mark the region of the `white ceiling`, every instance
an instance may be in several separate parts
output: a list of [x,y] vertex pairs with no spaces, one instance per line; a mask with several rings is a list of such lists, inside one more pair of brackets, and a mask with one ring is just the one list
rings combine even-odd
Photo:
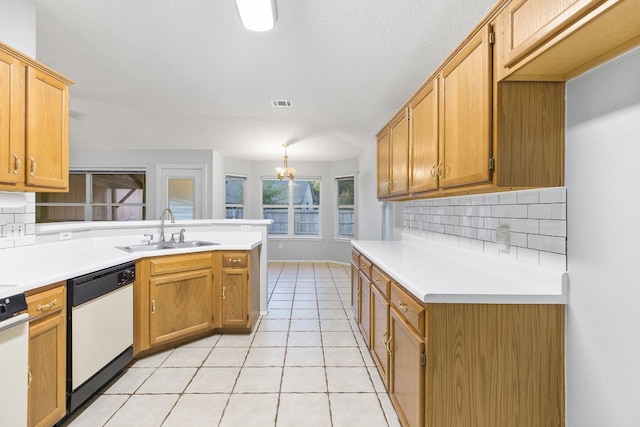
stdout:
[[[491,8],[497,0],[278,0],[278,22],[273,30],[260,34],[243,29],[233,0],[37,0],[37,59],[75,81],[71,89],[71,148],[212,149],[225,156],[250,160],[281,159],[283,143],[288,142],[290,159],[330,161],[357,157],[374,139],[377,132]],[[292,109],[273,109],[271,100],[292,100]]]

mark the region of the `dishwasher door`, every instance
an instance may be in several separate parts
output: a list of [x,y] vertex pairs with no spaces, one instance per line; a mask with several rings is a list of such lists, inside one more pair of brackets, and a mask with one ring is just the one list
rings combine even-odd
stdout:
[[8,426],[27,426],[28,361],[29,319],[28,314],[24,313],[0,322],[0,373],[2,392],[0,400],[0,424]]
[[72,307],[72,389],[74,390],[99,371],[129,347],[133,345],[133,284],[129,284],[76,307]]

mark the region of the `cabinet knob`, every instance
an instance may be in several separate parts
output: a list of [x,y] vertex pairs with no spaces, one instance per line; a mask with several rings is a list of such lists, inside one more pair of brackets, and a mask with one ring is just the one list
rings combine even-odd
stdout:
[[400,301],[399,302],[398,304],[400,309],[405,313],[408,311],[408,307],[404,302]]
[[21,162],[19,157],[17,153],[15,153],[13,154],[14,160],[14,168],[13,173],[17,175],[21,166]]

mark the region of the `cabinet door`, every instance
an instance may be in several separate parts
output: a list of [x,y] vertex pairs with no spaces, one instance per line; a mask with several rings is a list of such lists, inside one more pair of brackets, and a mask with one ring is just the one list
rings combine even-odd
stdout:
[[69,159],[68,144],[69,135],[68,122],[69,118],[68,105],[69,89],[67,85],[45,73],[27,66],[27,103],[26,160],[27,164],[26,183],[31,186],[43,187],[68,190]]
[[31,322],[29,330],[30,337],[29,344],[29,363],[30,383],[28,391],[28,426],[52,426],[66,414],[66,379],[66,324],[64,312],[56,313]]
[[391,182],[390,171],[390,137],[387,129],[386,129],[378,135],[377,144],[377,181],[378,185],[377,198],[385,198],[389,196]]
[[222,309],[222,326],[233,326],[246,327],[248,322],[248,282],[247,277],[248,273],[247,269],[223,268],[221,280],[222,293],[221,297],[222,303],[221,305]]
[[151,346],[174,340],[201,331],[206,331],[212,327],[212,310],[213,300],[212,273],[210,269],[158,276],[150,279],[149,295],[150,299],[150,342]]
[[504,65],[509,68],[523,59],[523,58],[559,32],[585,15],[605,0],[517,0],[510,3],[502,13],[506,33],[504,51]]
[[391,160],[390,165],[391,185],[389,194],[392,196],[406,195],[408,192],[409,152],[408,125],[408,114],[406,110],[403,110],[391,121],[389,131],[390,137]]
[[438,113],[437,78],[427,83],[410,102],[409,107],[409,150],[410,154],[409,181],[409,193],[416,193],[436,190],[438,186],[437,171],[438,161]]
[[24,83],[24,66],[16,59],[0,50],[0,182],[15,184],[23,181],[24,177],[24,110],[25,106],[24,97],[25,92]]
[[471,184],[485,183],[490,180],[489,161],[492,143],[491,125],[492,113],[491,109],[492,77],[491,58],[492,50],[488,39],[491,28],[488,24],[481,29],[443,69],[440,81],[440,159],[442,163],[438,170],[441,188],[448,188]]
[[391,385],[390,390],[391,398],[395,401],[398,414],[404,426],[424,426],[424,385],[424,341],[411,327],[406,324],[399,313],[392,307],[390,311],[390,327],[391,341],[389,345],[391,350],[390,377]]
[[370,347],[370,334],[371,312],[371,286],[368,278],[361,273],[360,278],[361,297],[360,304],[360,328],[364,339],[368,347]]
[[354,313],[354,317],[357,323],[360,323],[360,305],[361,295],[360,280],[359,269],[352,262],[351,267],[351,282],[352,308]]
[[389,389],[389,380],[388,376],[389,366],[389,355],[387,346],[389,337],[389,305],[387,300],[383,297],[375,286],[371,286],[371,349],[374,361],[377,366],[386,388]]

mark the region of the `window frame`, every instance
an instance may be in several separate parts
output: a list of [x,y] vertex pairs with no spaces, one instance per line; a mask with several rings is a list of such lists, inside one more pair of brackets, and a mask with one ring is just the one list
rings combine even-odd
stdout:
[[[354,174],[344,175],[334,177],[335,201],[336,206],[334,214],[334,240],[348,240],[348,241],[357,239],[357,196],[356,175]],[[349,236],[340,234],[340,208],[352,208],[353,212],[353,235]],[[353,205],[340,205],[340,200],[339,181],[350,179],[353,181]]]
[[[120,222],[129,220],[95,220],[93,214],[94,207],[133,207],[138,206],[142,208],[143,217],[142,220],[145,220],[148,214],[147,209],[148,205],[147,200],[147,195],[148,188],[147,183],[148,175],[146,169],[115,169],[111,168],[107,169],[93,168],[89,169],[70,169],[69,174],[85,175],[85,200],[83,203],[77,202],[72,203],[52,202],[36,202],[36,207],[83,207],[83,222],[93,221],[106,222]],[[143,191],[143,203],[99,203],[93,201],[93,175],[144,175],[145,181]]]
[[[322,227],[322,195],[323,189],[322,178],[317,176],[302,177],[298,177],[294,180],[285,179],[288,181],[288,203],[280,205],[264,205],[264,181],[283,181],[271,176],[262,176],[260,179],[260,206],[261,218],[265,218],[264,212],[265,208],[287,208],[287,234],[273,234],[268,231],[267,238],[274,239],[314,240],[323,240]],[[297,208],[305,208],[310,206],[318,210],[318,219],[317,224],[318,230],[318,234],[296,234],[295,227],[295,213]],[[296,181],[315,181],[319,183],[318,194],[318,204],[306,205],[298,204],[294,204],[294,186]]]
[[[242,218],[236,218],[239,219],[244,219],[246,211],[246,200],[247,180],[247,176],[236,174],[225,174],[225,219],[229,219],[226,214],[228,208],[238,208],[238,207],[242,208],[242,214],[243,212]],[[243,180],[242,197],[242,204],[226,203],[226,184],[227,186],[226,180],[230,178],[233,179],[239,179]],[[235,217],[230,219],[236,219]]]

